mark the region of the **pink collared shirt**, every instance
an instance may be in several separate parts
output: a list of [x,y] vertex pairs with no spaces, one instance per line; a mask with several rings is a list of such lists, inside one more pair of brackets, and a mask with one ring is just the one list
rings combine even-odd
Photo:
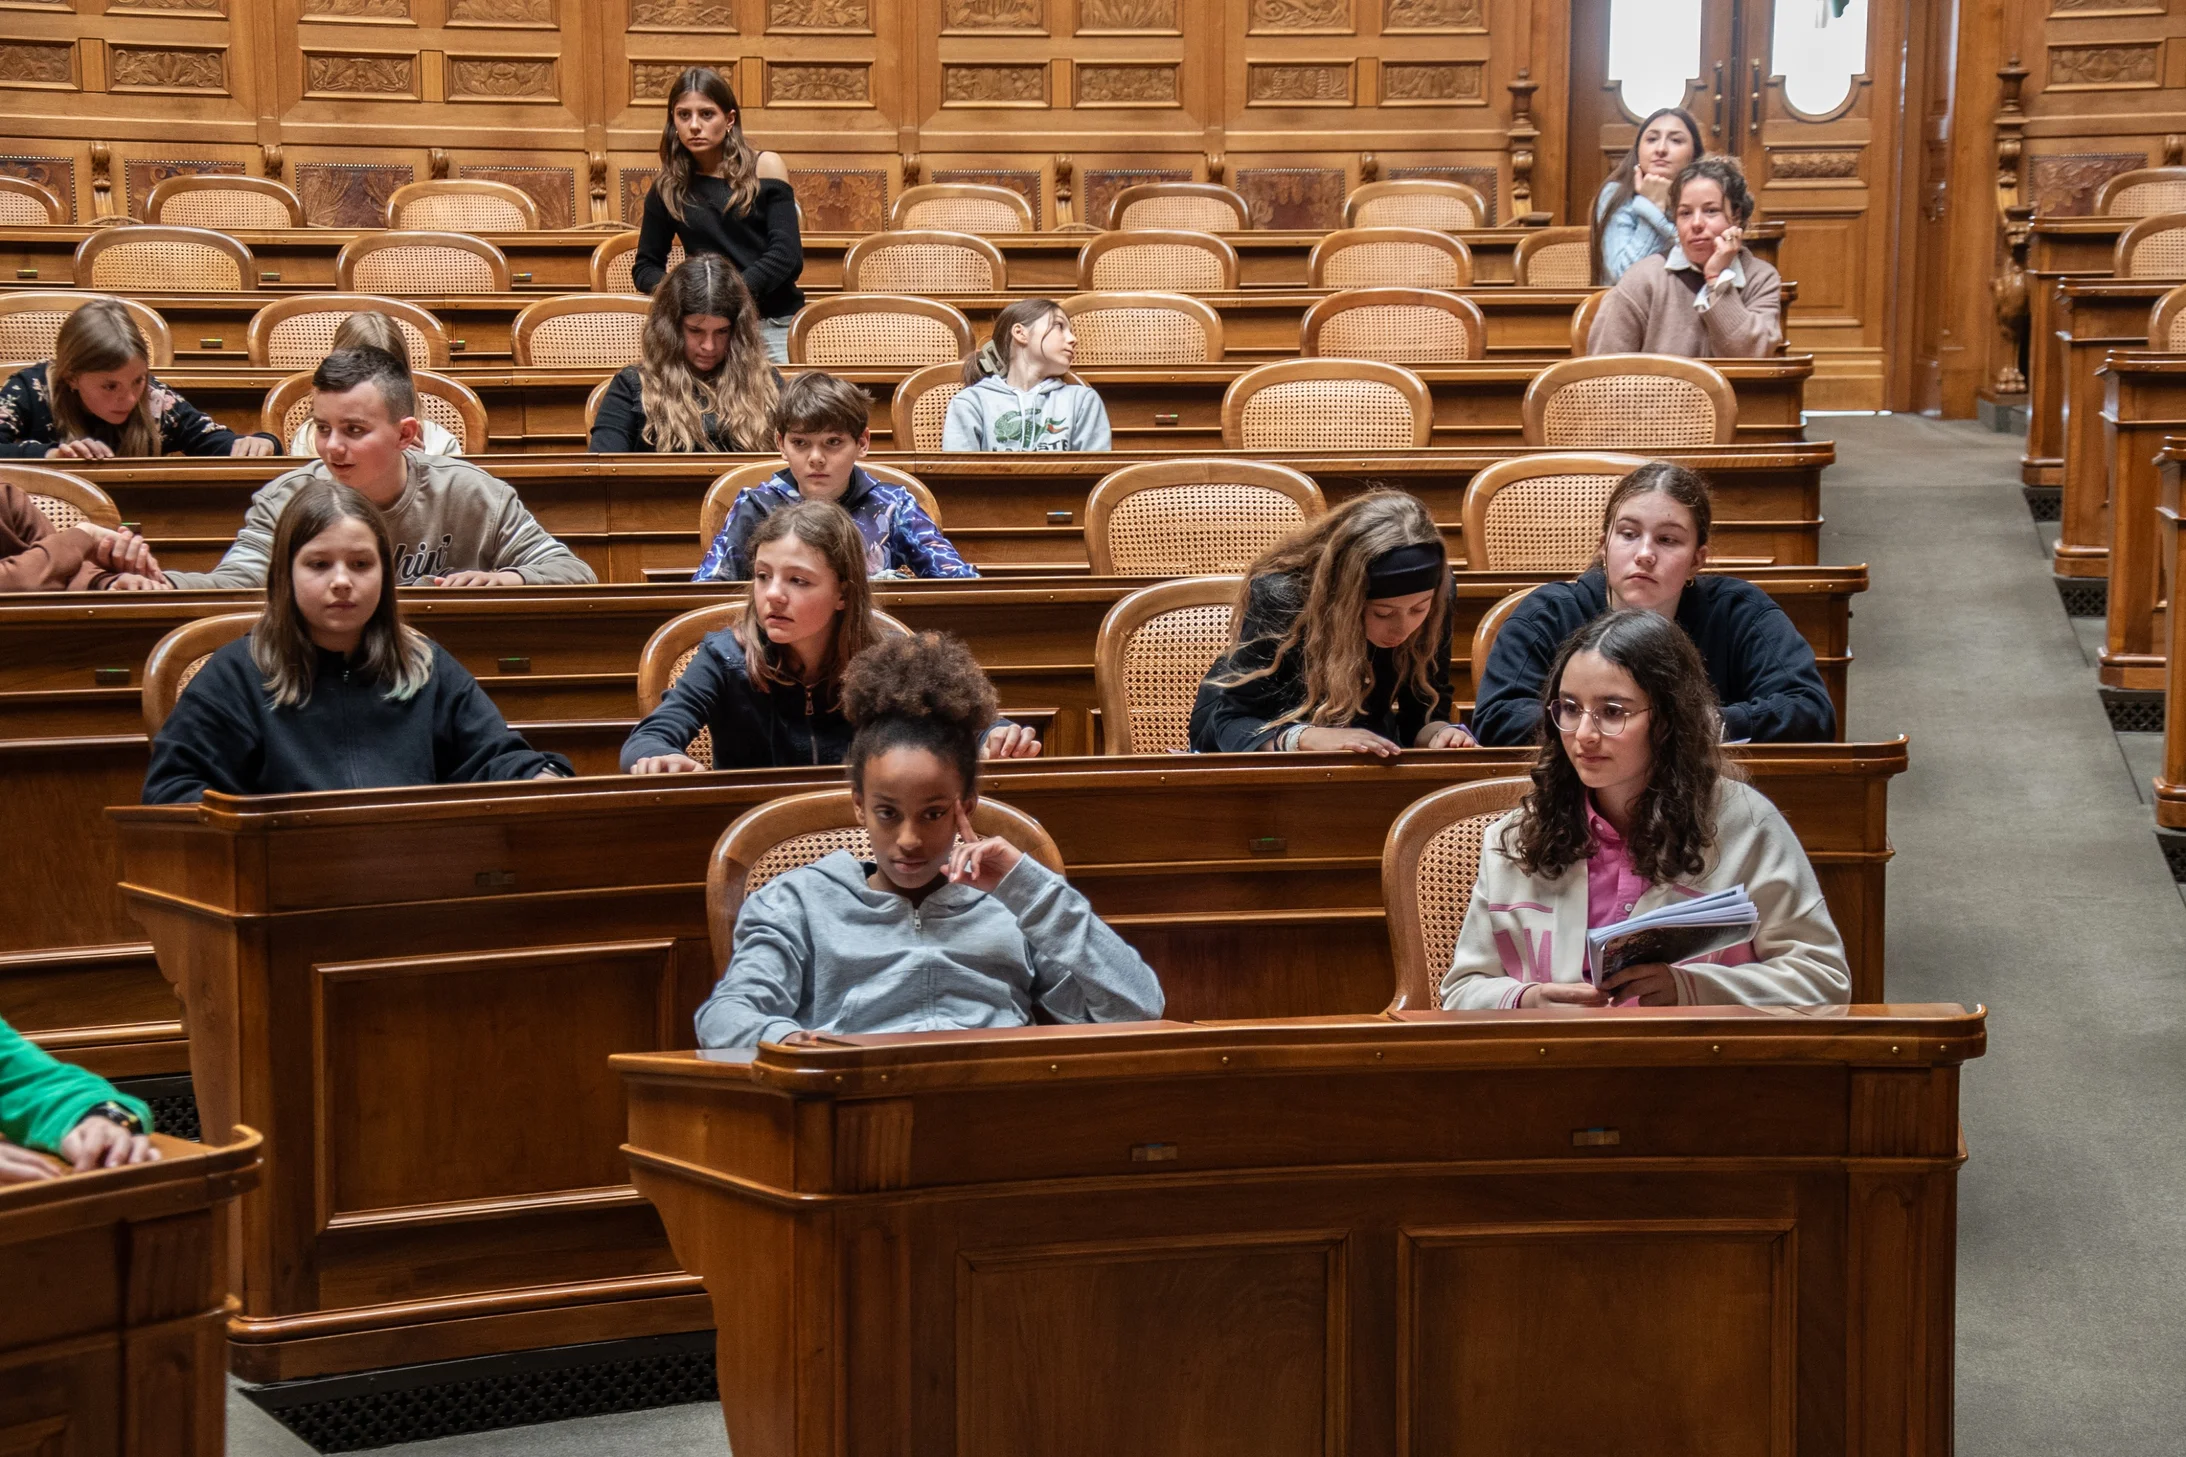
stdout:
[[[1625,840],[1595,807],[1590,794],[1587,801],[1588,826],[1595,848],[1587,861],[1588,905],[1588,927],[1589,931],[1620,922],[1632,915],[1636,904],[1652,883],[1633,868]],[[1697,958],[1699,962],[1730,966],[1746,964],[1756,959],[1751,941]],[[1696,999],[1686,974],[1678,967],[1671,968],[1680,988],[1680,1002],[1689,1003]],[[1675,893],[1689,897],[1697,892],[1673,886]]]

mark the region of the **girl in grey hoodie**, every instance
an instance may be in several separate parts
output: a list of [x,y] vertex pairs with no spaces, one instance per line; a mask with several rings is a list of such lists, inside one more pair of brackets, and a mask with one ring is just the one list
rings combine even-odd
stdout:
[[841,851],[775,879],[746,899],[737,919],[729,966],[695,1019],[699,1043],[710,1048],[752,1047],[803,1030],[843,1033],[888,1033],[1028,1025],[1037,1011],[1056,1023],[1158,1019],[1165,1001],[1156,975],[1065,880],[1001,838],[979,838],[968,817],[976,798],[980,735],[998,712],[994,690],[961,641],[928,633],[883,640],[857,655],[843,677],[843,705],[856,729],[846,760],[858,820],[872,839],[872,862]]
[[1104,406],[1094,389],[1067,379],[1075,354],[1075,337],[1063,307],[1050,300],[1025,300],[1010,305],[997,316],[991,341],[965,362],[963,389],[951,400],[945,422],[943,448],[952,451],[1105,451],[1111,448],[1111,430]]

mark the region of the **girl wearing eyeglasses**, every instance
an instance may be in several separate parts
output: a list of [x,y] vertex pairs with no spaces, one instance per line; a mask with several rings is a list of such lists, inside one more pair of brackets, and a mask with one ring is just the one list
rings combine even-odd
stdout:
[[[1806,1005],[1848,1002],[1851,984],[1844,949],[1803,848],[1779,811],[1723,760],[1716,704],[1698,653],[1680,627],[1653,611],[1618,610],[1583,627],[1561,646],[1542,692],[1541,750],[1526,801],[1487,830],[1472,896],[1441,994],[1444,1008],[1701,1004]],[[1743,885],[1761,915],[1754,939],[1688,963],[1629,966],[1595,986],[1586,979],[1586,933],[1675,902]]]

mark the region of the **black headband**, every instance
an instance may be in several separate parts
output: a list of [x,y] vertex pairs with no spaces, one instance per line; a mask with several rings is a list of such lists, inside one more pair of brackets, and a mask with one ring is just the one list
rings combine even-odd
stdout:
[[1433,589],[1448,576],[1449,568],[1444,547],[1438,542],[1405,545],[1380,554],[1369,564],[1366,596],[1371,600],[1408,596]]

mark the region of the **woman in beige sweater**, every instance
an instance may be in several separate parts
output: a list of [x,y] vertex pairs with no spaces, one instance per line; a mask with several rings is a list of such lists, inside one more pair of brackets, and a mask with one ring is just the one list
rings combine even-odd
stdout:
[[1697,160],[1680,172],[1669,195],[1679,241],[1667,254],[1645,258],[1628,269],[1606,298],[1589,335],[1587,354],[1652,353],[1698,358],[1758,358],[1773,354],[1781,337],[1780,280],[1775,270],[1743,247],[1743,230],[1754,212],[1754,200],[1736,160],[1712,154]]

